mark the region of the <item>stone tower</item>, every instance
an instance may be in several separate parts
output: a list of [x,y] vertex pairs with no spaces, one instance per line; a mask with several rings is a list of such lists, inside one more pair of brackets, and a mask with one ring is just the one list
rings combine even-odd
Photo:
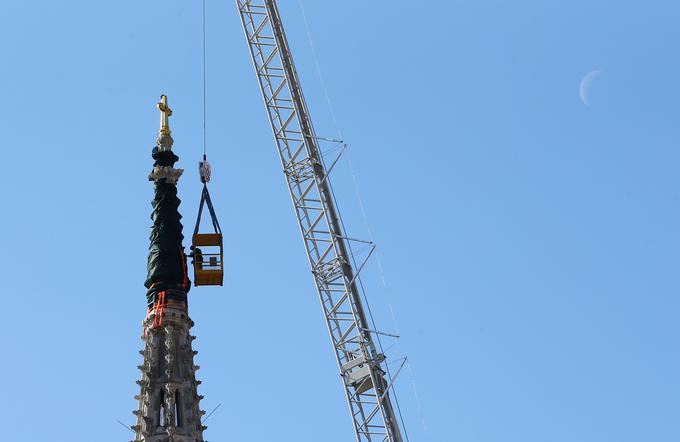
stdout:
[[193,360],[196,353],[192,348],[192,341],[196,338],[189,333],[193,323],[188,314],[187,294],[190,288],[190,282],[188,278],[186,257],[182,243],[183,238],[176,184],[183,171],[173,167],[178,158],[172,151],[173,140],[169,129],[169,117],[173,114],[167,104],[167,97],[163,95],[158,105],[161,115],[160,130],[157,145],[153,150],[154,167],[148,179],[154,183],[153,211],[151,217],[153,222],[148,259],[147,296],[147,313],[143,323],[144,350],[140,351],[143,356],[143,363],[138,367],[141,371],[140,394],[134,398],[138,400],[138,408],[134,413],[137,417],[136,425],[132,427],[136,435],[134,442],[203,442],[203,431],[207,428],[200,423],[204,413],[198,405],[202,398],[196,390],[201,381],[196,380],[195,373],[198,369]]

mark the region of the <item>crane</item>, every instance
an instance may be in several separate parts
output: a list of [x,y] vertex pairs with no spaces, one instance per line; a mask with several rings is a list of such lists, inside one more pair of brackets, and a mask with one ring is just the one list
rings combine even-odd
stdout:
[[351,251],[351,239],[345,233],[332,191],[329,174],[338,159],[326,167],[303,94],[279,13],[275,0],[236,0],[243,27],[290,194],[292,200],[339,369],[358,442],[382,441],[387,442],[404,442],[392,401],[393,381],[391,377],[385,363],[385,356],[376,346],[374,335],[380,333],[369,327],[361,291],[358,286],[358,277],[366,261],[357,266]]

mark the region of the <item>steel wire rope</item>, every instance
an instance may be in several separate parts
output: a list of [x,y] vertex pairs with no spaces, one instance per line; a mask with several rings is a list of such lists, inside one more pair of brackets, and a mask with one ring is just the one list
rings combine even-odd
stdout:
[[207,153],[206,142],[206,0],[202,0],[202,5],[202,100],[203,122],[203,159],[205,162]]

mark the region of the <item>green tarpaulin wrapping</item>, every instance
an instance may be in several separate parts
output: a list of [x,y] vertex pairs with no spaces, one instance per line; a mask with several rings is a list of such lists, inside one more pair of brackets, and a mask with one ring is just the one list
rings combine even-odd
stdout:
[[[182,243],[184,237],[182,231],[181,216],[178,211],[180,200],[177,196],[177,189],[175,184],[168,183],[165,177],[155,180],[154,189],[153,210],[151,216],[153,223],[150,238],[150,243],[148,261],[148,274],[145,285],[149,290],[147,296],[150,306],[154,303],[159,292],[168,290],[167,296],[185,298],[176,300],[186,302],[186,295],[191,285],[188,279],[186,257]],[[152,156],[155,161],[154,166],[167,166],[172,167],[179,158],[171,151],[160,151],[155,147]]]

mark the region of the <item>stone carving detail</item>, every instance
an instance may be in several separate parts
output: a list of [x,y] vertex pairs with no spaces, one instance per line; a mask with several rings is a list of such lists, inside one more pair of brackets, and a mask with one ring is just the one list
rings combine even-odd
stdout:
[[183,172],[183,169],[175,169],[169,166],[155,166],[149,176],[149,181],[156,181],[160,179],[166,179],[167,183],[176,185],[179,179]]
[[203,397],[196,392],[200,381],[196,379],[195,374],[199,367],[194,362],[194,356],[198,353],[192,349],[193,337],[189,335],[190,328],[193,324],[184,311],[180,314],[172,315],[174,308],[167,308],[163,327],[154,328],[154,312],[149,313],[144,323],[144,335],[145,349],[139,353],[145,358],[140,365],[141,379],[137,382],[140,386],[140,393],[134,397],[138,402],[138,409],[133,412],[137,417],[137,422],[132,428],[136,434],[135,442],[204,442],[203,433],[206,427],[200,422],[205,413],[200,409],[199,402]]

